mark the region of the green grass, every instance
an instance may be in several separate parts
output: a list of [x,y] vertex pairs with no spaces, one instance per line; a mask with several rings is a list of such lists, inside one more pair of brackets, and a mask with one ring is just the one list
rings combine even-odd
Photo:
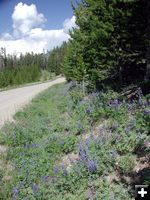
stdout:
[[[132,176],[134,167],[135,167],[139,150],[144,148],[144,154],[148,153],[150,149],[144,147],[145,141],[150,142],[149,131],[149,115],[145,115],[144,112],[149,109],[149,104],[144,108],[140,106],[138,102],[134,103],[120,102],[114,101],[120,95],[113,92],[97,93],[89,94],[84,98],[79,88],[70,89],[71,84],[62,84],[54,86],[44,92],[34,99],[30,105],[15,115],[15,123],[7,124],[0,132],[0,144],[8,147],[8,153],[0,155],[0,159],[4,164],[3,169],[0,169],[0,199],[6,200],[13,199],[21,200],[25,199],[54,200],[82,200],[86,199],[111,200],[115,199],[120,200],[129,199],[133,199],[133,196],[128,188],[128,184],[121,180],[117,182],[112,180],[111,184],[106,177],[117,171],[121,175]],[[64,159],[68,154],[71,160],[68,161],[71,166],[66,166],[69,164]],[[103,121],[107,121],[107,126],[103,126]],[[101,128],[97,129],[98,124],[102,124]],[[78,159],[76,159],[71,155],[76,155]],[[142,103],[146,100],[143,96]],[[9,170],[8,165],[13,169]],[[143,183],[148,180],[144,179]],[[112,95],[114,100],[112,101]]]

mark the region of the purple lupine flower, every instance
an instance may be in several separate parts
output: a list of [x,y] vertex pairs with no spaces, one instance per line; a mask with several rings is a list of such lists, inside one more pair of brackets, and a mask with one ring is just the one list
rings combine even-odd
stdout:
[[149,101],[145,100],[144,99],[143,104],[145,107],[148,107],[148,102]]
[[150,115],[150,110],[146,109],[144,109],[143,112],[145,115]]
[[13,135],[13,140],[16,141],[16,132],[14,130]]
[[126,134],[127,133],[128,133],[130,129],[128,129],[130,128],[126,126],[124,130]]
[[114,99],[116,100],[112,100],[110,104],[111,107],[114,108],[118,108],[119,104],[119,103],[118,99]]
[[68,175],[68,172],[64,165],[62,165],[63,175],[66,176]]
[[55,174],[58,174],[60,170],[59,167],[55,166],[53,170]]
[[38,144],[32,144],[31,147],[33,148],[37,148],[38,146]]
[[49,176],[42,176],[41,179],[44,183],[47,183],[49,179]]
[[26,160],[22,159],[21,161],[21,165],[24,166],[26,164]]
[[118,157],[118,153],[115,151],[114,150],[111,154],[112,158],[115,159]]
[[79,146],[79,160],[84,163],[86,162],[89,156],[89,151],[88,147],[81,142]]
[[92,200],[93,198],[93,194],[91,190],[92,189],[88,189],[86,192],[86,195],[88,200]]
[[87,99],[84,99],[80,101],[79,104],[79,105],[83,105],[87,103]]
[[94,98],[99,96],[99,93],[97,92],[93,92],[92,94],[91,92],[91,97],[93,97]]
[[35,196],[39,190],[39,188],[37,184],[33,183],[32,185],[32,189]]
[[90,106],[89,106],[86,111],[88,113],[92,113],[93,112],[93,108]]
[[90,173],[93,173],[97,171],[97,164],[95,159],[91,159],[93,160],[88,160],[87,165],[87,167]]
[[93,140],[94,140],[94,135],[91,131],[90,135],[90,139]]
[[18,198],[19,189],[20,188],[17,187],[13,188],[13,197],[12,195],[13,199],[13,200],[17,200]]
[[85,145],[89,146],[90,142],[91,142],[90,139],[91,138],[87,138],[85,141]]

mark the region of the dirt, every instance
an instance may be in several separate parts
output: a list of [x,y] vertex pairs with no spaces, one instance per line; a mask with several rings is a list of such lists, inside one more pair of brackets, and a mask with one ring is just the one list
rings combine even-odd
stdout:
[[19,110],[29,103],[35,96],[44,90],[48,88],[53,85],[65,82],[65,78],[61,77],[57,79],[56,80],[44,83],[28,86],[23,87],[21,88],[13,89],[1,92],[0,93],[0,128],[8,121],[13,121],[13,115]]
[[3,145],[0,145],[0,154],[2,154],[6,152],[7,151],[7,147]]

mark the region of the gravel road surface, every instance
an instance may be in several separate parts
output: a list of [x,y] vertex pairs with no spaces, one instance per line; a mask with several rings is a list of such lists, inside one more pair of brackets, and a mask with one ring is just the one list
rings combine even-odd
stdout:
[[2,127],[3,126],[5,122],[14,120],[13,119],[13,115],[20,109],[26,105],[38,94],[44,90],[48,88],[53,85],[65,82],[65,78],[61,77],[53,81],[48,82],[34,85],[29,86],[25,86],[21,88],[13,89],[5,91],[0,92],[0,127]]

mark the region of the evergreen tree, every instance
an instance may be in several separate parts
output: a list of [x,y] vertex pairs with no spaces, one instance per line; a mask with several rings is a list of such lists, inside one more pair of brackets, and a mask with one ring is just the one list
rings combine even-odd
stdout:
[[147,74],[149,74],[149,66],[148,56],[146,57],[146,51],[149,54],[146,40],[149,40],[149,31],[145,31],[150,27],[148,23],[148,16],[145,12],[148,5],[148,0],[139,1],[141,0],[112,0],[108,1],[104,0],[84,0],[78,4],[77,8],[74,8],[78,28],[73,30],[70,34],[71,38],[70,43],[70,51],[69,49],[64,64],[64,72],[68,80],[73,80],[82,81],[80,74],[80,68],[82,69],[83,64],[81,67],[79,65],[81,58],[84,65],[85,71],[90,82],[93,88],[99,86],[99,84],[104,83],[109,80],[113,80],[117,85],[119,81],[119,86],[142,80],[145,74],[146,64],[146,60],[147,58]]

